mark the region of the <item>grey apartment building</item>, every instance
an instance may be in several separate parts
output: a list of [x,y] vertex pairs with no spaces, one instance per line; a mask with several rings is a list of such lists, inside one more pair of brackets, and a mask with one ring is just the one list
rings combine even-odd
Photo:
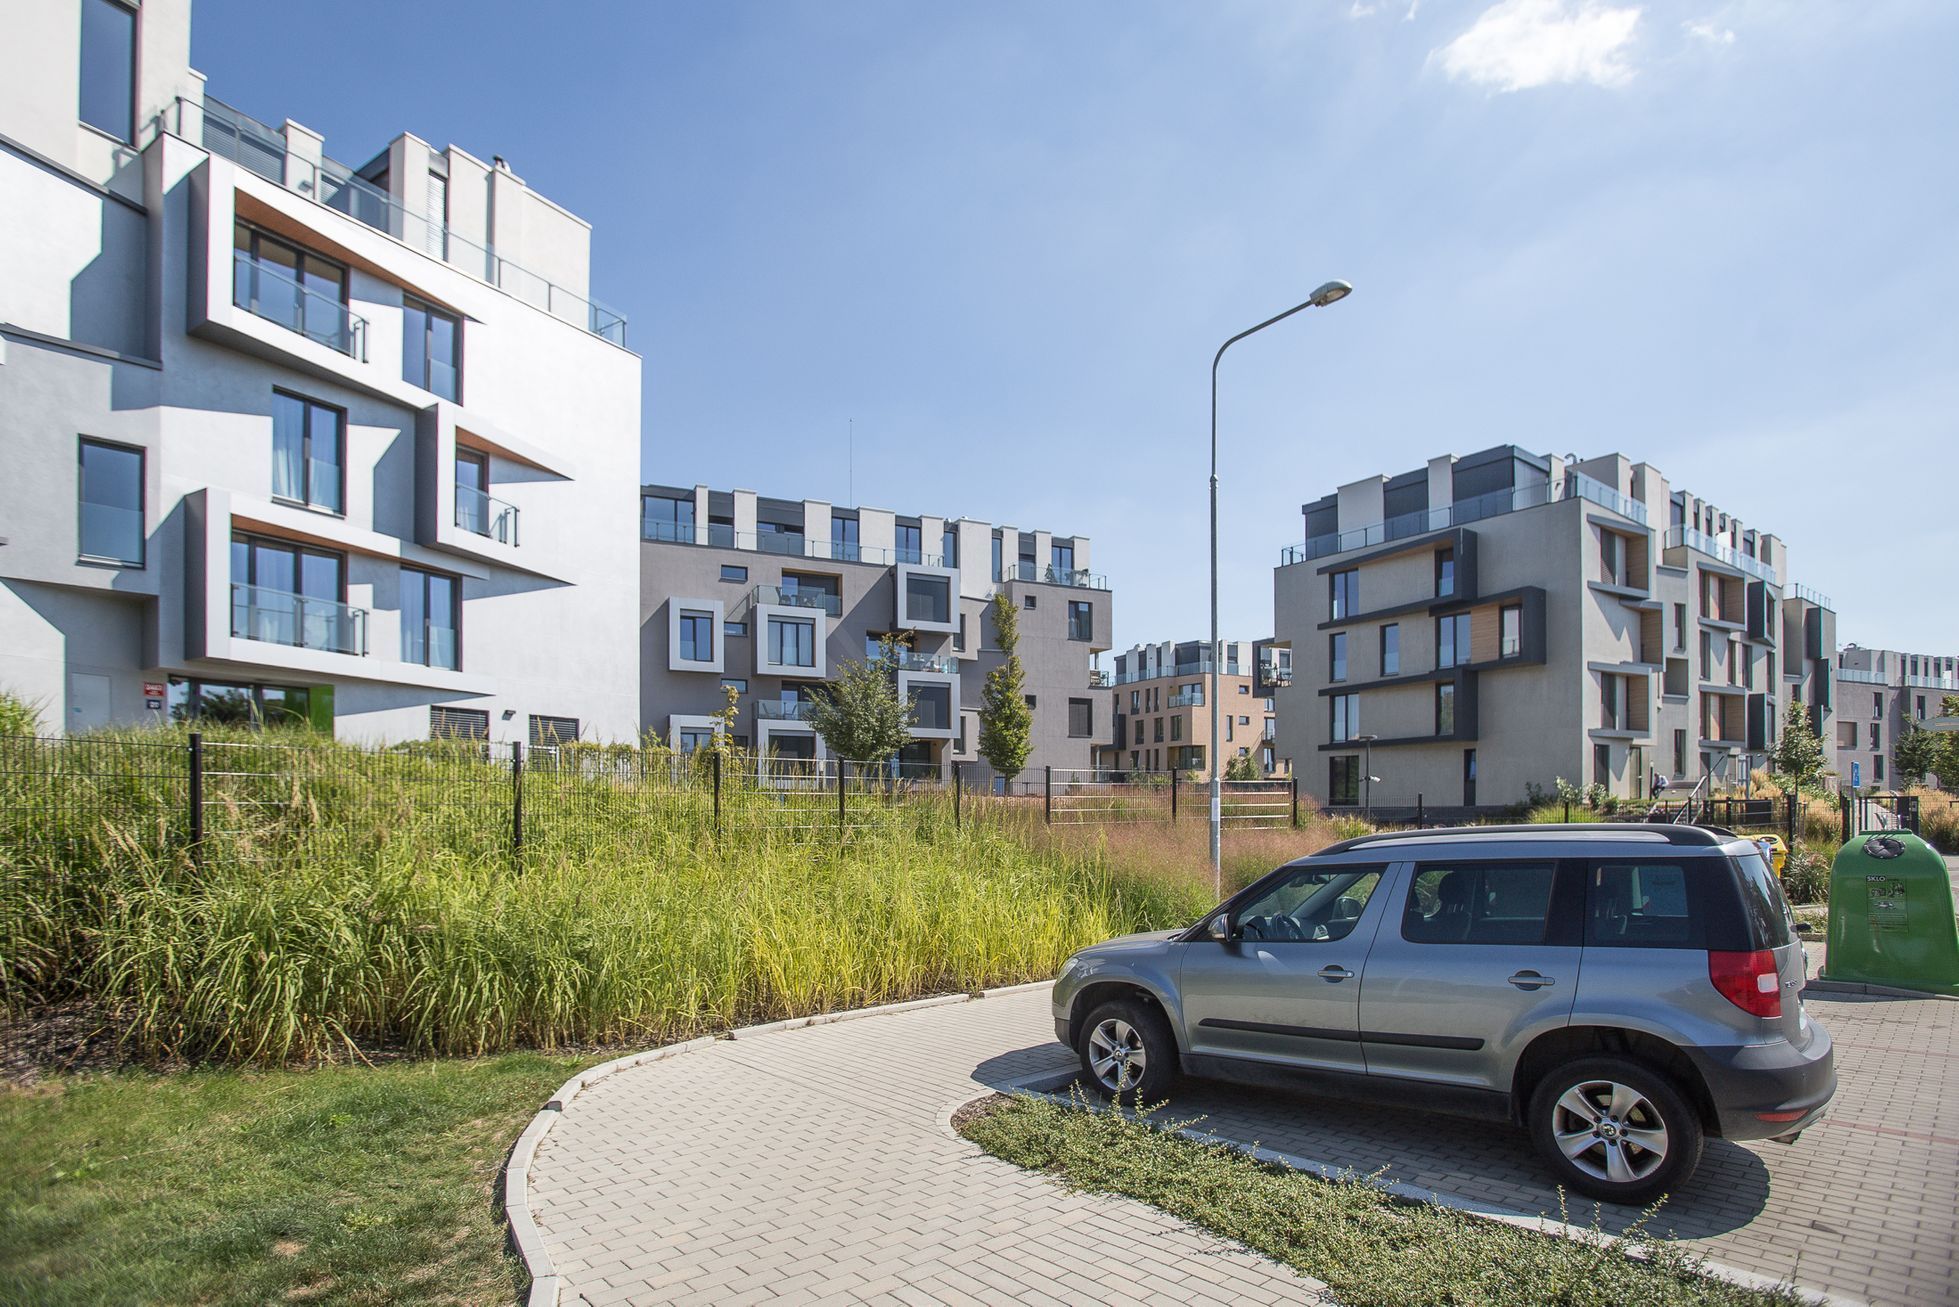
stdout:
[[914,701],[917,719],[900,760],[908,774],[946,776],[955,762],[969,784],[990,785],[995,779],[977,752],[984,675],[1001,663],[989,603],[1002,593],[1019,613],[1019,653],[1033,714],[1033,748],[1022,780],[1056,769],[1087,769],[1098,734],[1107,730],[1107,699],[1093,661],[1110,646],[1112,596],[1105,581],[1090,570],[1090,540],[972,520],[768,497],[752,491],[649,485],[641,493],[640,712],[642,727],[688,752],[711,739],[730,687],[737,695],[736,743],[765,758],[824,759],[830,753],[805,716],[812,693],[846,662],[866,660],[881,637],[894,636],[905,646],[896,674],[898,692]]
[[1330,807],[1370,802],[1376,809],[1485,812],[1522,801],[1530,784],[1550,788],[1558,776],[1629,798],[1649,796],[1655,776],[1676,787],[1737,780],[1773,747],[1783,704],[1799,700],[1827,746],[1835,737],[1835,614],[1829,600],[1794,583],[1783,541],[1668,483],[1658,469],[1615,454],[1581,461],[1502,446],[1460,457],[1445,455],[1402,475],[1368,477],[1304,506],[1305,540],[1285,550],[1275,571],[1275,638],[1292,649],[1293,684],[1278,690],[1278,736],[1306,791]]
[[9,6],[0,53],[0,501],[0,686],[40,703],[48,728],[71,731],[193,717],[297,723],[372,742],[445,734],[500,741],[632,736],[637,728],[632,517],[639,449],[640,360],[624,347],[625,322],[589,298],[589,225],[529,188],[511,168],[403,134],[343,165],[299,122],[263,123],[211,96],[191,66],[188,0],[52,0]]
[[[1844,646],[1836,659],[1840,701],[1836,721],[1836,765],[1841,786],[1863,788],[1903,786],[1918,782],[1919,778],[1899,776],[1895,754],[1897,742],[1906,730],[1941,716],[1944,696],[1959,695],[1959,658],[1860,647],[1853,643]],[[1940,778],[1949,789],[1959,785],[1959,778]]]

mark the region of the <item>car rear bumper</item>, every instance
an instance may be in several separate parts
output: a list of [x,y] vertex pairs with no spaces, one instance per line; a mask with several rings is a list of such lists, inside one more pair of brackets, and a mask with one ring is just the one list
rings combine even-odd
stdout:
[[1812,1024],[1812,1038],[1803,1049],[1785,1041],[1764,1045],[1691,1047],[1685,1050],[1703,1076],[1716,1112],[1722,1137],[1732,1140],[1762,1139],[1794,1134],[1823,1117],[1836,1088],[1832,1041],[1822,1026]]

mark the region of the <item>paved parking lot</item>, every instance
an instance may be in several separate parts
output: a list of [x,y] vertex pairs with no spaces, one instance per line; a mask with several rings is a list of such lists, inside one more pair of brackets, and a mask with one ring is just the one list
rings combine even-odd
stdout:
[[[1069,1068],[1073,1059],[1050,1039],[1045,990],[730,1041],[618,1074],[579,1095],[540,1146],[531,1179],[531,1208],[574,1302],[926,1301],[1315,1301],[1316,1286],[1132,1202],[1081,1197],[980,1154],[949,1134],[943,1119],[957,1103],[1024,1077]],[[1811,1010],[1835,1035],[1841,1084],[1834,1114],[1793,1145],[1712,1143],[1690,1189],[1666,1202],[1656,1222],[1722,1262],[1876,1304],[1959,1302],[1959,1091],[1959,1002],[1811,994]],[[1242,1089],[1185,1084],[1172,1102],[1176,1117],[1202,1114],[1220,1134],[1470,1199],[1555,1216],[1556,1200],[1516,1132],[1483,1124]],[[1636,1213],[1606,1208],[1602,1223],[1618,1229]],[[1589,1204],[1567,1217],[1589,1223]]]

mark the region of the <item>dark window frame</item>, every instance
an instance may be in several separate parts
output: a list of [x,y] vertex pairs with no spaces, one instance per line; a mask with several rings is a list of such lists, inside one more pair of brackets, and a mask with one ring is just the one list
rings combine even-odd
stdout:
[[[133,144],[136,139],[140,84],[142,27],[141,9],[118,0],[83,0],[78,8],[77,89],[77,122],[127,144]],[[108,127],[88,116],[85,101],[88,89],[87,41],[88,23],[87,10],[92,7],[112,12],[128,21],[128,47],[125,121],[117,128]]]
[[[142,447],[85,435],[78,435],[76,472],[77,538],[77,560],[91,565],[141,569],[147,566],[147,450]],[[92,446],[112,453],[133,454],[137,457],[137,480],[138,501],[134,510],[140,519],[137,541],[138,557],[132,560],[93,552],[86,548],[82,511],[84,486],[83,478],[86,450]]]
[[[433,608],[430,592],[432,580],[441,579],[450,582],[450,630],[454,632],[455,658],[453,666],[425,659],[412,665],[459,671],[463,668],[463,580],[457,575],[419,566],[404,565],[400,569],[404,586],[413,578],[420,583],[422,591],[423,632],[422,645],[425,655],[432,656],[435,645],[430,632],[440,629],[427,619]],[[402,636],[405,641],[408,633],[404,625]],[[404,656],[405,664],[410,661]]]
[[[347,499],[348,410],[342,406],[325,402],[291,389],[274,386],[275,401],[281,398],[298,403],[302,407],[301,428],[301,495],[297,498],[271,493],[273,501],[345,518]],[[313,447],[312,412],[316,409],[333,414],[336,420],[339,457],[337,463],[338,482],[335,488],[338,499],[338,507],[316,500],[312,481]],[[487,495],[488,467],[484,457],[485,491]]]
[[[489,738],[489,714],[487,710],[454,707],[443,705],[430,705],[430,740],[461,740],[487,743]],[[438,720],[453,721],[458,725],[467,722],[471,729],[471,733],[441,730],[438,725]],[[480,725],[480,734],[473,732]]]
[[[403,380],[439,397],[458,404],[463,403],[464,334],[462,317],[416,296],[404,295],[403,364]],[[453,341],[455,394],[446,394],[432,385],[433,355],[432,344],[434,324],[439,321],[446,322],[453,327]],[[423,314],[422,346],[420,351],[421,377],[407,376],[409,337],[407,326],[409,310]]]

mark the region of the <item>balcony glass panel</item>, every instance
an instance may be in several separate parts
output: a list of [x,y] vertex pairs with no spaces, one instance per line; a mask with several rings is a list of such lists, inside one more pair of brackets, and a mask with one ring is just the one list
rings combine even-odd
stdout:
[[268,242],[257,258],[243,249],[234,250],[234,305],[362,362],[366,359],[367,320],[352,311],[317,278],[303,279],[293,267],[289,252]]
[[835,617],[841,617],[841,597],[820,590],[763,584],[756,586],[752,592],[752,600],[755,604],[816,609]]
[[519,508],[463,482],[458,482],[455,493],[455,523],[458,527],[514,547],[518,544]]
[[235,582],[232,586],[232,636],[317,650],[358,655],[366,653],[366,610],[335,601]]

